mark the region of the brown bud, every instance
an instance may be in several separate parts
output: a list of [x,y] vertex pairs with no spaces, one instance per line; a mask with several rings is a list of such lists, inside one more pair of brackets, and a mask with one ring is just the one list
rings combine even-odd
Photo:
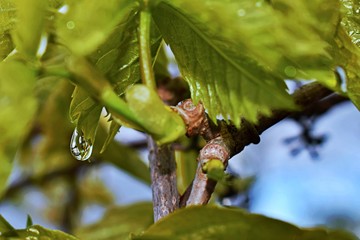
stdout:
[[188,99],[181,102],[175,107],[175,111],[177,111],[183,119],[187,128],[187,136],[189,136],[202,135],[204,130],[208,128],[208,124],[207,119],[203,105],[200,103],[196,105],[194,105],[191,99]]

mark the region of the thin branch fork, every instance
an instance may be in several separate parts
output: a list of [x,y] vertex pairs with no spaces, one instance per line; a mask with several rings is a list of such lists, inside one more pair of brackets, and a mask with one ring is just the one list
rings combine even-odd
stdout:
[[260,134],[280,121],[294,113],[302,112],[314,107],[313,105],[334,92],[317,83],[312,83],[299,88],[293,95],[294,103],[300,108],[296,111],[283,111],[277,110],[273,112],[271,116],[259,116],[258,123],[254,125],[242,119],[240,130],[234,126],[223,121],[218,121],[216,126],[205,113],[203,106],[199,103],[196,107],[190,99],[184,101],[177,106],[177,110],[182,117],[187,126],[187,132],[188,136],[199,135],[203,136],[207,143],[200,153],[198,159],[198,165],[195,177],[192,183],[181,197],[180,203],[180,207],[192,205],[200,205],[207,204],[216,186],[216,181],[209,179],[207,175],[203,170],[203,165],[208,161],[212,159],[217,159],[221,161],[226,169],[229,159],[243,150],[248,145],[252,143],[256,144],[260,142]]

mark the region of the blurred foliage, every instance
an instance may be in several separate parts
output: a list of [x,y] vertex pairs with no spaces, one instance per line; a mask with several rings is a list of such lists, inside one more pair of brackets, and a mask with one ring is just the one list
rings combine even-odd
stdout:
[[33,59],[35,56],[39,47],[41,36],[43,32],[45,24],[45,19],[47,7],[47,0],[15,0],[15,6],[17,10],[16,15],[16,26],[12,35],[13,40],[17,50],[18,51],[25,56],[31,59]]
[[[273,109],[296,109],[286,89],[285,79],[314,80],[349,98],[360,109],[360,83],[359,79],[360,54],[359,45],[360,13],[359,2],[355,0],[307,0],[301,1],[279,0],[224,0],[204,0],[200,1],[178,0],[149,1],[151,14],[149,51],[159,87],[156,92],[142,85],[131,87],[141,81],[139,34],[140,13],[146,6],[145,1],[113,0],[106,1],[34,0],[0,0],[0,192],[1,200],[20,204],[26,200],[30,192],[35,191],[46,200],[41,213],[49,222],[84,239],[127,239],[133,234],[139,234],[152,224],[151,205],[146,202],[117,208],[114,196],[96,173],[105,164],[120,169],[146,184],[150,184],[148,167],[139,154],[146,142],[126,146],[113,139],[120,129],[119,113],[127,112],[151,135],[161,141],[172,141],[179,136],[171,136],[170,128],[184,136],[183,121],[160,101],[173,105],[191,95],[194,101],[201,101],[212,119],[222,116],[239,126],[241,117],[256,123],[258,114],[270,115]],[[209,207],[195,207],[179,211],[149,228],[139,239],[192,239],[196,237],[207,239],[244,236],[250,239],[356,239],[342,232],[320,229],[301,229],[289,224],[238,210]],[[184,192],[192,181],[197,164],[197,155],[203,144],[201,139],[184,139],[180,137],[176,154],[179,192]],[[0,239],[77,239],[72,236],[35,225],[29,220],[26,229],[16,230],[0,215]],[[69,151],[69,140],[76,127],[95,148],[89,162],[74,160]],[[246,191],[252,180],[226,177],[221,179],[217,192],[220,198]],[[79,219],[84,209],[91,204],[110,207],[101,221],[88,226],[82,226]],[[170,76],[169,66],[171,62],[164,47],[164,42],[169,45],[174,54],[182,76],[177,78]],[[9,175],[15,162],[17,177],[10,184]],[[335,73],[340,66],[346,75],[339,79]],[[222,177],[217,170],[216,178]]]
[[130,239],[130,234],[136,234],[140,233],[152,224],[153,220],[152,211],[152,203],[137,203],[129,206],[121,207],[111,208],[107,211],[102,219],[97,223],[87,226],[76,229],[75,234],[77,236],[81,239],[94,240]]
[[[32,92],[35,81],[35,74],[34,70],[19,62],[14,61],[0,62],[0,117],[1,121],[0,130],[1,133],[0,138],[0,183],[0,195],[4,191],[6,182],[11,170],[12,162],[15,156],[16,150],[22,142],[22,140],[31,129],[29,127],[36,111],[37,102]],[[16,81],[17,87],[12,84]],[[21,113],[21,117],[19,117],[19,113]]]

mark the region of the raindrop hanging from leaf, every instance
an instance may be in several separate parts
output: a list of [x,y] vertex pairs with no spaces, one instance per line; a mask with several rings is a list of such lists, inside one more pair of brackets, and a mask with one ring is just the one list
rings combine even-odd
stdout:
[[89,159],[92,153],[93,147],[90,140],[85,139],[81,131],[80,133],[75,127],[75,129],[71,138],[70,145],[70,151],[73,156],[78,160],[83,161],[85,161]]

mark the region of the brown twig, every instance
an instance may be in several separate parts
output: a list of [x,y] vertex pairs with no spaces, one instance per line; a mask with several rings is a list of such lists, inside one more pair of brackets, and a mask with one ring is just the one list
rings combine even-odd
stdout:
[[242,151],[244,147],[252,143],[257,144],[260,140],[259,135],[266,130],[291,114],[295,112],[300,112],[305,111],[314,104],[333,93],[332,91],[316,83],[312,83],[299,88],[293,95],[294,101],[298,107],[298,110],[292,111],[275,110],[271,116],[259,116],[258,124],[254,125],[243,119],[240,129],[230,124],[227,124],[223,121],[219,121],[216,127],[206,115],[200,103],[198,106],[193,106],[191,100],[187,100],[178,106],[178,111],[187,125],[189,135],[198,134],[202,135],[208,143],[203,149],[211,149],[212,155],[204,154],[203,150],[200,153],[198,159],[199,163],[195,178],[181,198],[180,206],[199,205],[206,204],[209,200],[214,190],[216,183],[214,180],[209,179],[202,169],[203,163],[211,159],[217,159],[222,161],[226,168],[229,159]]
[[176,165],[175,161],[174,152],[169,145],[158,146],[152,138],[149,138],[149,160],[151,176],[152,181],[151,185],[153,200],[154,221],[156,222],[163,217],[167,216],[170,213],[179,208],[179,194],[177,189],[176,172]]

